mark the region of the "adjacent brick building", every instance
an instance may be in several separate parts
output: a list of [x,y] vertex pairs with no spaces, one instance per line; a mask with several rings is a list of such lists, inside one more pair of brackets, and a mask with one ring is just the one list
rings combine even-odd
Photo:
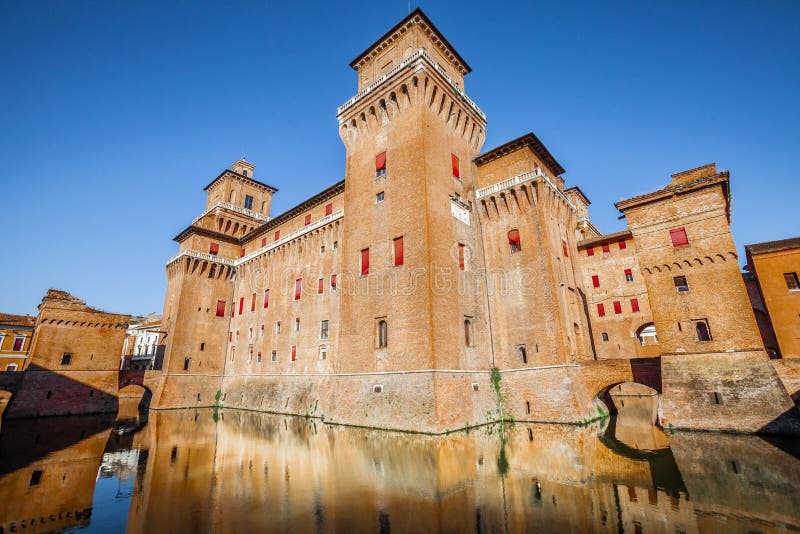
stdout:
[[0,313],[0,371],[17,372],[24,370],[28,359],[28,355],[34,330],[35,317]]

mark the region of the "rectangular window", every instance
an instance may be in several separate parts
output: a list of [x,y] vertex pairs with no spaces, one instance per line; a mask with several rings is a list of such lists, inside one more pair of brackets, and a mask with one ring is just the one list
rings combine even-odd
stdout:
[[311,224],[311,216],[309,213],[307,216],[306,214],[304,221],[304,225],[307,226]]
[[324,280],[325,279],[321,278],[319,279],[318,280],[318,294],[323,294],[324,288]]
[[632,269],[625,269],[624,271],[625,280],[629,283],[633,281]]
[[789,273],[784,273],[784,277],[787,287],[789,291],[800,291],[800,281],[798,280],[798,276],[796,272]]
[[384,151],[376,156],[376,177],[383,176],[386,172],[386,152]]
[[210,243],[209,249],[209,253],[213,255],[217,255],[219,251],[219,244],[217,243]]
[[610,251],[610,246],[607,244],[603,244],[602,247],[602,252],[605,253],[609,253]]
[[627,245],[626,246],[626,241],[625,239],[621,239],[618,243],[619,249],[622,250],[626,249]]
[[252,209],[253,203],[253,197],[250,195],[245,195],[244,206],[247,209]]
[[277,360],[277,350],[272,350],[271,353],[271,360],[272,362],[276,362]]
[[609,339],[608,333],[604,332],[601,333],[602,341],[606,342],[610,340]]
[[639,306],[638,299],[634,298],[630,300],[631,304],[631,308],[632,312],[639,312],[640,310]]
[[515,253],[521,250],[521,241],[519,231],[515,229],[508,232],[507,236],[508,238],[510,250],[511,253]]
[[603,303],[599,303],[598,302],[597,307],[598,316],[602,317],[605,316],[605,312],[604,305]]
[[376,196],[375,203],[378,204],[384,201],[385,196],[383,191],[382,191],[376,194]]
[[216,316],[219,317],[223,317],[225,316],[226,308],[226,301],[222,300],[218,300],[217,303]]
[[670,236],[672,243],[674,247],[685,246],[689,244],[685,229],[684,227],[676,229],[670,230]]
[[277,229],[274,233],[274,241],[278,241],[280,238],[280,231],[278,230]]
[[291,347],[291,360],[292,362],[296,361],[296,347],[297,346],[293,345]]
[[332,274],[330,280],[332,290],[336,290],[337,284],[337,276],[336,274]]
[[465,269],[465,245],[459,243],[458,246],[458,252],[459,270],[464,271]]
[[302,280],[303,279],[299,278],[295,280],[294,300],[300,300],[301,296],[302,282]]
[[300,330],[300,318],[298,317],[299,318],[295,318],[294,329],[295,332],[299,332]]
[[567,245],[566,241],[562,239],[562,251],[564,256],[567,257],[569,256],[568,251]]
[[239,308],[238,314],[241,315],[243,314],[244,298],[245,297],[240,297]]
[[599,276],[597,275],[592,275],[592,286],[595,287],[595,288],[600,286]]
[[452,173],[453,177],[460,179],[460,164],[459,159],[456,155],[452,154],[451,153]]
[[622,312],[621,304],[620,301],[614,301],[613,304],[613,306],[615,314],[621,314]]
[[322,322],[321,320],[320,335],[320,339],[325,340],[329,339],[329,321],[327,320],[323,320]]
[[332,214],[333,208],[332,204],[330,203],[325,206],[325,215],[327,216]]
[[593,256],[594,254],[594,249],[591,247],[586,249],[587,255],[588,256]]
[[72,353],[66,352],[62,354],[61,365],[70,365],[71,363]]
[[675,285],[676,292],[688,292],[689,290],[688,282],[686,276],[680,275],[682,276],[677,276],[673,277],[674,287]]
[[361,262],[360,271],[362,276],[365,276],[369,274],[369,248],[361,249]]
[[260,325],[259,334],[259,339],[263,339],[264,335],[264,324]]
[[265,247],[267,243],[266,244],[267,238],[265,237],[263,237],[261,241],[261,246],[264,247]]
[[276,321],[276,334],[280,334],[281,333],[281,329],[282,325],[281,326],[281,321]]
[[251,299],[251,312],[254,312],[256,308],[257,294],[255,293],[253,293]]
[[20,336],[19,336],[14,339],[12,351],[17,352],[21,352],[23,349],[25,338],[26,337]]
[[399,266],[403,265],[404,261],[404,251],[403,236],[393,239],[394,266]]
[[263,309],[264,307],[265,309],[269,307],[269,302],[270,290],[268,289],[266,289],[264,295]]
[[244,257],[246,254],[246,250],[247,249],[243,248],[242,247],[240,257]]
[[262,362],[262,354],[260,350],[257,354],[257,362],[260,363]]

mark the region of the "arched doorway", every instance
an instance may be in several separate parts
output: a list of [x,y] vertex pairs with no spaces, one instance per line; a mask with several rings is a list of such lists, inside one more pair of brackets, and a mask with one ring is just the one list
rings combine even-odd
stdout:
[[145,413],[149,410],[149,406],[152,398],[152,393],[149,388],[138,384],[128,384],[119,390],[119,405],[118,418],[122,418],[129,417],[138,418],[140,413]]
[[638,357],[654,357],[660,355],[660,348],[656,328],[653,322],[649,322],[644,324],[643,324],[636,330],[637,348],[637,353]]
[[660,399],[658,391],[646,385],[634,382],[620,382],[607,387],[598,394],[598,399],[605,403],[614,418],[614,424],[609,427],[613,429],[615,439],[633,449],[646,450],[658,450],[668,446],[668,437],[658,425],[658,414]]

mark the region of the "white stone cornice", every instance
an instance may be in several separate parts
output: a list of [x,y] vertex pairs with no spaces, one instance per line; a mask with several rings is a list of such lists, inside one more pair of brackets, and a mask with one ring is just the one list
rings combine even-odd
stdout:
[[169,259],[166,264],[168,266],[181,258],[185,256],[191,258],[214,262],[231,267],[236,267],[283,245],[291,241],[340,219],[344,216],[344,210],[339,210],[324,217],[309,225],[288,234],[276,241],[238,259],[223,258],[216,255],[193,250],[184,250]]

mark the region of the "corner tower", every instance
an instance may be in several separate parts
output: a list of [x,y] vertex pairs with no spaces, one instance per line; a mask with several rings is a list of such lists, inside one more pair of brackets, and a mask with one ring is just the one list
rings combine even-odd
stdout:
[[[476,350],[476,345],[489,343],[481,334],[486,329],[485,300],[479,296],[468,276],[478,270],[478,232],[470,200],[473,196],[473,158],[478,155],[485,137],[485,115],[464,93],[464,76],[472,70],[421,10],[416,9],[349,64],[358,74],[358,93],[338,108],[339,133],[346,147],[345,211],[348,215],[343,242],[340,346],[344,347],[336,368],[338,372],[428,369],[487,369],[486,350]],[[465,339],[465,328],[475,331],[471,339]]]

